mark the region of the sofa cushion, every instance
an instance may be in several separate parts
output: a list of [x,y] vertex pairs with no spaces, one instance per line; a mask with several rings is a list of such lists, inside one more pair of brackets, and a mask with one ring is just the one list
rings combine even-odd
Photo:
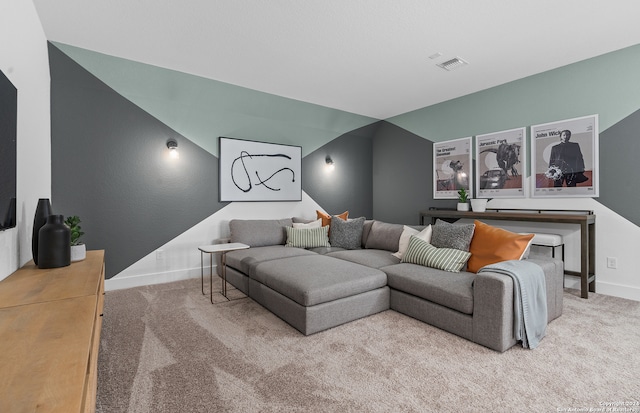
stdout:
[[286,247],[308,248],[325,247],[329,247],[328,227],[307,228],[302,228],[286,227],[287,237]]
[[387,280],[386,276],[382,271],[332,257],[314,254],[313,256],[301,256],[263,262],[256,265],[251,278],[285,296],[299,304],[307,307],[351,296],[384,287]]
[[522,235],[489,225],[475,219],[475,228],[469,251],[472,253],[468,263],[468,271],[477,273],[483,266],[509,260],[521,260],[532,241],[534,234]]
[[367,240],[371,230],[374,220],[366,219],[364,225],[363,224],[362,243],[362,248],[365,248]]
[[360,249],[358,250],[346,250],[328,253],[327,255],[337,258],[357,263],[373,268],[378,268],[399,263],[401,261],[391,253],[385,250],[369,249]]
[[274,246],[255,247],[247,249],[233,251],[226,253],[226,265],[235,269],[247,275],[249,275],[253,267],[258,263],[265,261],[295,256],[310,255],[316,255],[315,253],[304,249],[287,247],[283,245],[276,245]]
[[451,224],[445,221],[438,219],[433,227],[431,242],[432,245],[438,248],[451,248],[465,251],[469,251],[470,242],[473,236],[475,225],[473,224]]
[[406,262],[458,273],[463,268],[471,255],[469,252],[450,248],[437,248],[415,236],[411,236],[408,248],[401,261]]
[[362,237],[363,225],[365,221],[365,217],[361,217],[347,220],[338,219],[334,216],[330,223],[331,232],[329,237],[330,245],[334,247],[338,247],[351,250],[356,249],[360,249],[362,244]]
[[456,274],[437,269],[409,263],[403,263],[382,268],[380,269],[386,273],[389,287],[424,299],[469,315],[473,313],[473,282],[476,276],[468,272],[463,272]]
[[398,224],[392,224],[379,221],[374,221],[366,241],[365,248],[372,249],[380,249],[394,252],[398,251],[399,240],[405,226]]
[[240,220],[234,219],[229,222],[231,234],[230,238],[232,243],[237,242],[243,243],[253,247],[257,247],[273,245],[284,245],[286,241],[286,227],[292,227],[292,219],[288,218],[287,219],[259,220]]

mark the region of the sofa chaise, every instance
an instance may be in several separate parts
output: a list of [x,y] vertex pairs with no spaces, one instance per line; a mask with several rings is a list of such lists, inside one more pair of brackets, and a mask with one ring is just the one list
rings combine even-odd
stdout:
[[[233,251],[226,254],[226,277],[228,282],[304,334],[308,335],[386,310],[391,309],[497,351],[502,352],[515,345],[513,283],[511,278],[500,273],[488,272],[473,273],[463,270],[457,273],[404,261],[398,249],[406,243],[408,228],[415,234],[426,227],[411,227],[360,218],[361,223],[356,246],[353,239],[345,247],[344,242],[327,243],[304,248],[292,246],[290,242],[293,225],[309,221],[293,218],[276,220],[230,220],[230,237],[217,242],[240,242],[250,245],[249,249]],[[563,261],[546,256],[529,256],[528,260],[539,265],[544,273],[547,307],[548,323],[562,314],[563,274]],[[343,225],[357,225],[354,219],[343,221],[334,217],[330,227],[324,227],[331,239],[344,235]],[[218,260],[218,274],[223,270]]]

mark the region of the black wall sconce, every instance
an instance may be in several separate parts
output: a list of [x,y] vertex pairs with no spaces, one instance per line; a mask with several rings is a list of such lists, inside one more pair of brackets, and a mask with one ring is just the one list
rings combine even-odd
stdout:
[[167,148],[169,149],[169,153],[171,158],[175,159],[179,158],[178,145],[176,140],[172,139],[171,139],[167,141]]
[[325,159],[326,166],[327,170],[333,170],[335,167],[334,162],[330,156],[328,154]]

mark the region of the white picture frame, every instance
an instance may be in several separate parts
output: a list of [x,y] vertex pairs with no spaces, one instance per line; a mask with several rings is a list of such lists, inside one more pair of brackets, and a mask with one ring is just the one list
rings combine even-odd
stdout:
[[[599,197],[599,141],[598,114],[541,124],[531,126],[531,195],[538,198],[563,197]],[[562,144],[563,136],[568,134],[564,131],[569,131],[569,139]]]
[[527,168],[526,133],[526,127],[521,127],[508,130],[479,135],[475,136],[475,146],[476,166],[475,170],[476,184],[476,198],[525,198],[528,193],[528,181],[526,177]]
[[249,201],[302,201],[301,170],[301,146],[286,145],[223,137],[219,137],[219,202]]
[[465,188],[470,198],[473,191],[472,137],[466,137],[457,139],[433,143],[433,164],[434,168],[433,183],[433,199],[458,199],[458,189]]

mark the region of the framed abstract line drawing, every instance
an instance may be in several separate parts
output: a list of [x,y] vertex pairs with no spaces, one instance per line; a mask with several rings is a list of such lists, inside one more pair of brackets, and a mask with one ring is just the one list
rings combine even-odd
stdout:
[[458,189],[464,188],[470,194],[472,194],[472,158],[471,149],[472,137],[464,138],[434,143],[433,148],[433,160],[434,170],[433,195],[434,199],[458,199]]
[[532,161],[531,184],[533,197],[599,197],[599,154],[598,115],[587,116],[531,126]]
[[301,173],[301,146],[295,146],[252,141],[232,138],[219,137],[219,202],[244,201],[302,201]]
[[475,136],[476,167],[476,198],[521,198],[527,196],[526,163],[526,127]]

